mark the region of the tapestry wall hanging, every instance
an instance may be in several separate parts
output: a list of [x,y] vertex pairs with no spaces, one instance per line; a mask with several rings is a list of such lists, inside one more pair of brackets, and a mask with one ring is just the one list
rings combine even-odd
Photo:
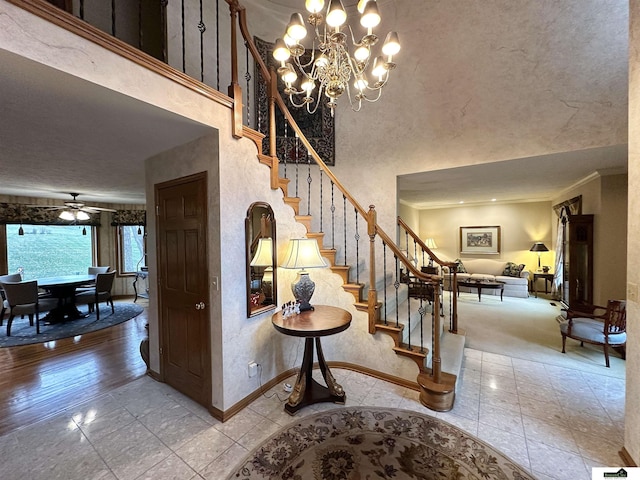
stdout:
[[[291,105],[288,96],[284,94],[284,83],[278,78],[278,90],[293,117],[305,136],[324,162],[331,166],[335,165],[335,119],[331,116],[331,112],[324,98],[320,98],[321,104],[315,114],[309,114],[305,108],[296,108]],[[295,134],[292,128],[285,124],[285,119],[279,108],[275,108],[276,123],[276,152],[281,163],[286,159],[287,163],[307,163],[307,154],[306,149],[300,141],[296,142]],[[269,110],[268,85],[264,82],[256,64],[255,75],[256,82],[255,89],[255,99],[257,114],[257,130],[266,135],[262,145],[264,154],[269,154]],[[273,44],[255,37],[253,37],[261,57],[269,69],[272,65],[276,71],[279,66],[272,54]]]

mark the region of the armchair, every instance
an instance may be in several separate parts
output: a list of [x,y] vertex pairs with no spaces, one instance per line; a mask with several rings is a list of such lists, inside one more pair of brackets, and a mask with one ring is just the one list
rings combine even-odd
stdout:
[[590,312],[571,310],[567,310],[567,319],[559,324],[562,337],[562,353],[566,353],[565,349],[567,337],[580,341],[582,347],[585,342],[596,345],[602,345],[604,353],[606,367],[610,367],[608,347],[619,348],[624,356],[624,348],[626,344],[626,302],[619,300],[609,300],[606,308],[592,304],[589,308],[581,307],[585,310],[590,310]]

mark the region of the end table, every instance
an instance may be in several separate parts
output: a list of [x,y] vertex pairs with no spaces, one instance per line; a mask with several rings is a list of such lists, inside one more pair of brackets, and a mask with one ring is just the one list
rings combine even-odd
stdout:
[[[321,305],[315,305],[313,310],[306,311],[284,318],[281,311],[276,313],[272,317],[272,322],[276,330],[286,335],[300,337],[305,337],[305,348],[302,364],[296,382],[285,406],[285,411],[292,415],[305,406],[320,402],[332,402],[340,404],[345,404],[346,394],[341,386],[336,382],[325,361],[321,346],[321,337],[335,334],[346,330],[350,325],[352,317],[350,313],[343,309],[337,307]],[[323,386],[312,378],[314,347],[314,342],[317,353],[318,363],[327,387]]]

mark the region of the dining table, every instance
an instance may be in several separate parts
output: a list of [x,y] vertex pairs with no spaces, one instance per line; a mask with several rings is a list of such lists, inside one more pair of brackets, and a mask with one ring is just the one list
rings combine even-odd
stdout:
[[83,274],[85,275],[65,275],[41,278],[36,279],[39,288],[47,291],[48,295],[58,299],[58,306],[47,314],[42,320],[46,323],[52,324],[86,317],[87,315],[78,310],[75,304],[75,296],[77,288],[83,286],[90,286],[95,284],[96,275]]

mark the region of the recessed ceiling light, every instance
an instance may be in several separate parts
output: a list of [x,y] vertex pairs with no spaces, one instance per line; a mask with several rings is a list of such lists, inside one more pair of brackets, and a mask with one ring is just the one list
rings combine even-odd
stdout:
[[491,201],[494,202],[498,199],[495,198],[492,198]]
[[463,204],[465,202],[463,201],[459,201],[459,204]]

